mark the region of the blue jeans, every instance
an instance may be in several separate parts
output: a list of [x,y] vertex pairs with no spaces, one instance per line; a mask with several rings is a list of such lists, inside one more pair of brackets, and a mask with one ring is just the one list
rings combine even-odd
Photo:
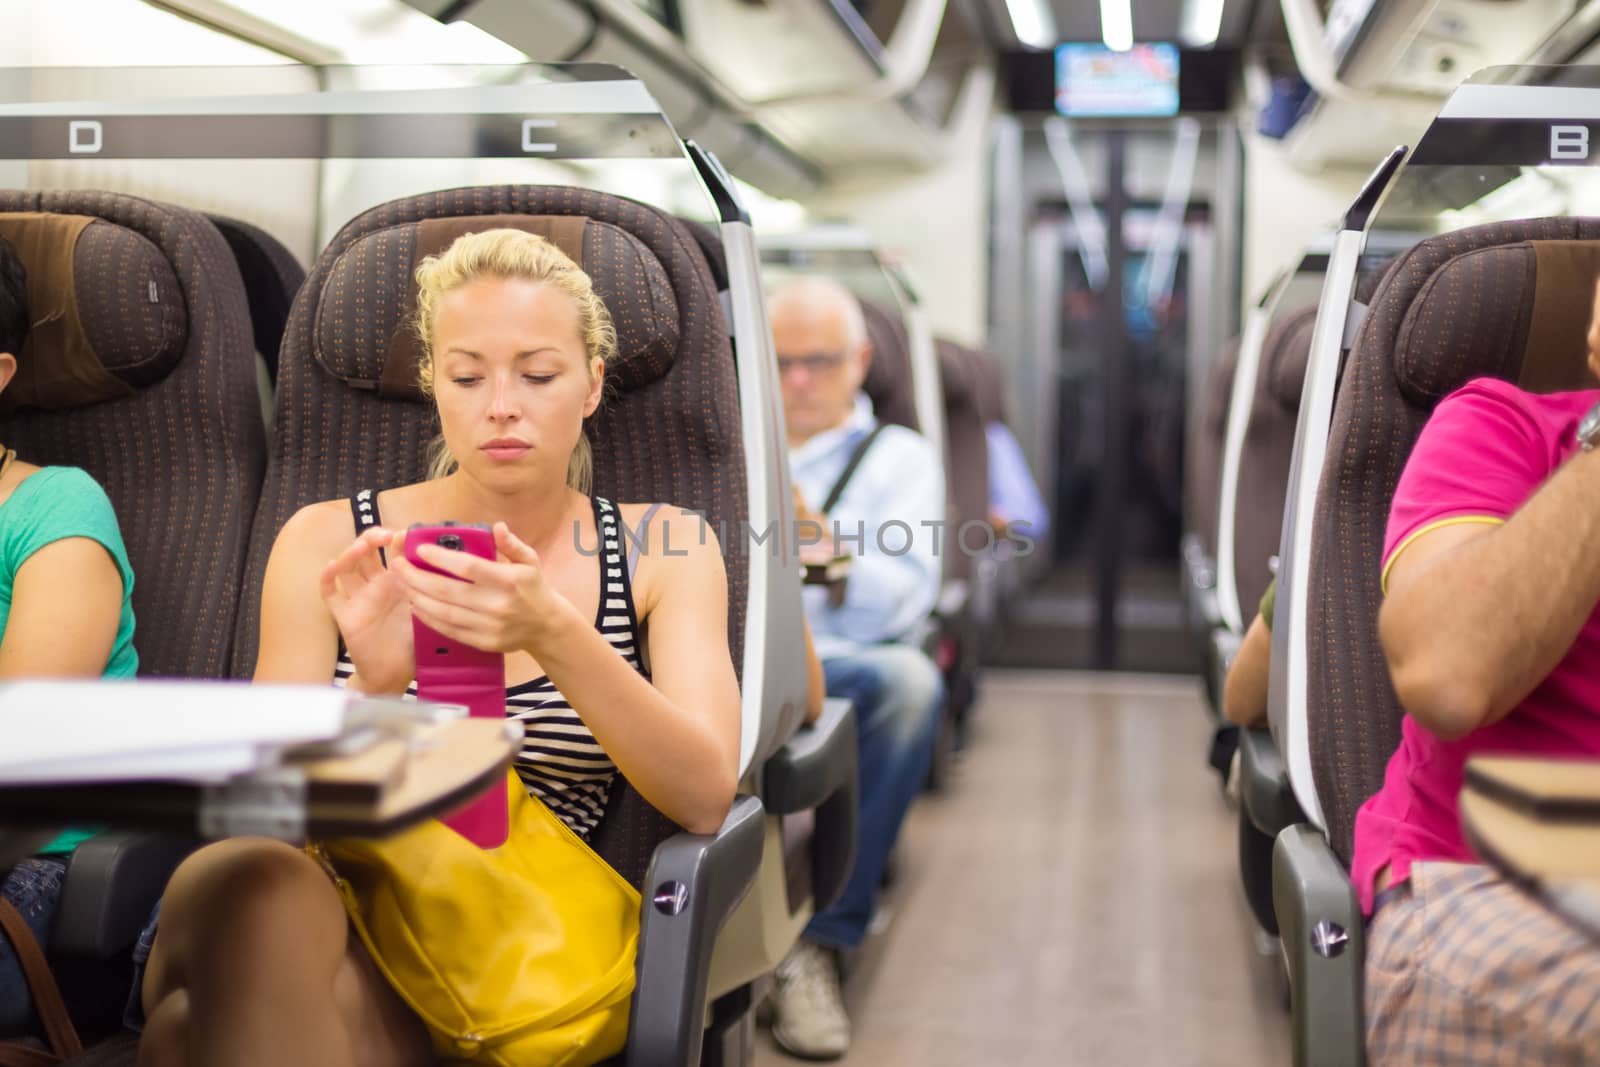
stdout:
[[859,768],[859,827],[857,859],[842,896],[833,906],[813,917],[804,934],[807,940],[834,949],[854,948],[863,941],[873,915],[878,884],[907,810],[926,779],[945,693],[938,668],[917,649],[899,645],[880,645],[823,661],[828,696],[849,698],[855,705]]
[[[16,907],[41,947],[48,947],[52,923],[61,897],[66,863],[64,858],[38,857],[23,860],[0,879],[0,894]],[[32,998],[14,949],[7,937],[0,935],[0,1029],[15,1030],[27,1025],[32,1017]]]

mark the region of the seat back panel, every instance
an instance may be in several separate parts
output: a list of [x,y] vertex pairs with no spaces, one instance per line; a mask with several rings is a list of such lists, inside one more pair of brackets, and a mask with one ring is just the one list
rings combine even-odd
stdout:
[[[129,195],[92,191],[0,191],[0,213],[29,212],[90,216],[99,221],[82,232],[102,236],[79,247],[79,310],[86,333],[98,349],[119,342],[136,318],[133,307],[93,306],[91,296],[120,292],[114,280],[126,274],[146,241],[179,289],[179,304],[152,329],[165,330],[184,320],[184,342],[169,366],[145,365],[159,380],[137,382],[126,396],[57,410],[19,410],[0,415],[0,438],[32,463],[81,466],[103,486],[115,508],[134,574],[135,645],[146,675],[220,677],[228,675],[248,534],[259,496],[265,453],[247,305],[239,271],[222,236],[202,215]],[[138,242],[116,239],[118,229]]]
[[[726,531],[729,591],[729,641],[736,671],[742,664],[747,582],[743,534],[747,517],[744,452],[733,357],[720,301],[704,256],[680,222],[654,208],[618,197],[569,187],[494,186],[457,189],[402,199],[376,207],[348,223],[319,256],[291,313],[282,353],[274,446],[251,549],[236,668],[247,674],[256,655],[261,580],[276,533],[295,511],[311,502],[415,482],[425,475],[425,452],[436,430],[432,406],[406,387],[406,375],[384,369],[407,325],[419,235],[445,226],[459,232],[510,224],[539,231],[535,222],[508,220],[506,216],[560,220],[567,245],[582,232],[582,262],[614,316],[619,336],[619,358],[607,369],[608,395],[586,426],[594,451],[594,493],[622,502],[667,501],[703,514],[711,532]],[[621,781],[591,844],[637,886],[656,844],[675,828]]]
[[[1386,765],[1398,745],[1402,712],[1377,635],[1382,550],[1391,499],[1412,448],[1437,401],[1476,377],[1535,382],[1542,391],[1590,386],[1583,330],[1600,261],[1600,218],[1547,218],[1476,226],[1423,241],[1395,260],[1373,298],[1340,381],[1314,522],[1308,605],[1308,727],[1314,780],[1336,854],[1349,863],[1356,810],[1381,786]],[[1560,317],[1569,325],[1558,335],[1533,329],[1542,290],[1546,307],[1577,304]],[[1589,250],[1574,261],[1571,254],[1540,256],[1538,243],[1583,241]]]

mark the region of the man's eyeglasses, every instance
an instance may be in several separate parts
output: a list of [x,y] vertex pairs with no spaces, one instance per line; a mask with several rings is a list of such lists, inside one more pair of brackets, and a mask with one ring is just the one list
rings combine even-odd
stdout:
[[801,369],[812,375],[828,372],[841,366],[847,358],[845,353],[815,354],[791,357],[776,357],[780,376],[792,370]]

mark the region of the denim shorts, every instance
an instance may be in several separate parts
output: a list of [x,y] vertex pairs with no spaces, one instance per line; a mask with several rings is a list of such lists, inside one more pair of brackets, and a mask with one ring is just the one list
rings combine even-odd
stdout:
[[132,985],[124,1012],[123,1021],[124,1027],[142,1033],[146,1020],[142,1003],[142,981],[157,932],[161,903],[158,898],[148,921],[136,943],[133,952],[133,970]]
[[[65,858],[36,857],[20,861],[5,877],[0,887],[0,896],[15,906],[40,945],[47,946],[53,922],[61,897],[66,865]],[[33,1013],[32,997],[14,947],[8,938],[0,935],[0,1032],[15,1032],[29,1026]]]
[[[5,876],[0,893],[18,909],[41,947],[48,950],[52,926],[62,895],[67,857],[45,856],[23,860]],[[33,1027],[33,1005],[29,988],[10,940],[0,934],[0,1033],[15,1033]],[[153,944],[160,907],[158,901],[133,950],[133,971],[124,1019],[125,1024],[136,1030],[142,1030],[144,1021],[140,991],[143,973]]]

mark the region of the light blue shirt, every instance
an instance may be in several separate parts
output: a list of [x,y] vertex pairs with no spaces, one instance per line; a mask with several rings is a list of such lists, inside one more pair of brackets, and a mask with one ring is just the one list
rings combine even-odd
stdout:
[[[939,595],[942,553],[956,548],[953,530],[945,529],[945,488],[942,464],[933,444],[919,434],[899,426],[887,426],[872,444],[828,519],[841,538],[841,550],[854,555],[841,606],[831,607],[826,587],[806,586],[802,594],[819,658],[847,655],[862,646],[902,639],[933,610]],[[840,426],[817,435],[790,452],[791,472],[808,506],[818,512],[857,445],[878,423],[866,394],[858,394],[850,417]]]
[[988,448],[989,506],[1008,523],[1017,527],[1017,532],[1037,541],[1044,539],[1049,527],[1049,513],[1033,479],[1019,444],[1009,428],[997,421],[987,424],[986,431]]

